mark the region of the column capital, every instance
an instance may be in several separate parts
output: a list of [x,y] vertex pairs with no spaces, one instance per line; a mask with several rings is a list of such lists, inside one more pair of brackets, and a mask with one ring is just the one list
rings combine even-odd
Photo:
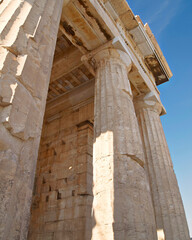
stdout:
[[106,49],[102,49],[96,53],[95,54],[93,57],[96,61],[97,63],[104,59],[108,59],[112,58],[114,59],[118,59],[127,67],[129,67],[132,63],[132,62],[128,54],[121,50],[114,48],[104,48]]
[[[96,73],[96,82],[98,78],[99,79],[103,79],[102,76],[103,74],[107,75],[105,74],[112,76],[108,79],[109,81],[109,86],[117,89],[122,90],[126,93],[131,97],[131,100],[133,97],[131,87],[128,77],[128,73],[131,68],[131,60],[128,54],[123,51],[113,47],[107,47],[99,48],[97,52],[95,49],[92,55],[92,60],[94,60],[95,64]],[[99,76],[97,76],[102,70],[104,72]]]
[[146,109],[147,108],[157,112],[160,116],[164,108],[163,107],[162,103],[158,100],[153,92],[150,92],[148,93],[135,98],[134,100],[134,104],[136,113],[138,113],[140,109],[144,109],[144,108]]
[[[112,45],[114,44],[112,40],[110,40],[110,41],[97,48],[93,50],[87,54],[82,56],[81,61],[85,63],[88,62],[90,62],[91,59],[93,61],[91,62],[96,64],[94,65],[98,65],[102,60],[107,59],[117,59],[123,64],[124,64],[128,71],[129,73],[130,69],[131,71],[132,61],[129,55],[124,51],[119,49],[119,47]],[[93,67],[93,63],[92,65]]]

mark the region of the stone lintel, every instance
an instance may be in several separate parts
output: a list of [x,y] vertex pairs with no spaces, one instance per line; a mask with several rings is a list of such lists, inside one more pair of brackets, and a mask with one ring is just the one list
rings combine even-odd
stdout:
[[52,69],[50,82],[52,83],[53,82],[60,78],[69,73],[75,69],[79,67],[83,64],[81,61],[82,54],[78,49],[73,46],[69,48],[69,50],[64,53],[59,59],[55,59],[55,60],[53,63]]
[[45,116],[46,121],[50,122],[51,121],[62,116],[62,114],[61,112],[71,109],[75,110],[78,106],[82,106],[87,104],[89,102],[93,102],[94,92],[94,80],[91,80],[86,83],[79,86],[80,87],[75,88],[71,91],[64,94],[52,101],[48,102],[46,107]]
[[[144,55],[145,55],[145,50],[147,49],[153,54],[148,54],[152,56],[153,56],[152,61],[156,61],[156,71],[153,72],[157,85],[161,84],[166,81],[167,81],[172,77],[172,73],[166,60],[148,24],[144,25],[142,21],[139,16],[135,16],[131,9],[127,3],[126,1],[118,0],[112,0],[108,1],[105,1],[105,6],[110,13],[114,20],[123,23],[123,25],[129,33],[133,33],[136,44],[138,44],[137,40],[141,41],[142,38],[144,41],[143,43],[139,42],[138,48],[139,48]],[[153,69],[152,64],[150,65],[151,60],[147,57],[148,62],[147,66]],[[136,30],[137,34],[134,34]],[[137,38],[139,34],[140,38]],[[158,69],[158,74],[156,73],[157,71]]]

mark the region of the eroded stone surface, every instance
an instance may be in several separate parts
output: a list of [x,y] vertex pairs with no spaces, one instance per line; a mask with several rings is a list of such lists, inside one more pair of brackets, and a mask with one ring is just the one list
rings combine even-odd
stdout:
[[34,0],[24,1],[18,1],[10,0],[1,3],[0,27],[0,91],[0,127],[1,131],[0,140],[0,177],[1,187],[0,226],[0,238],[4,240],[11,239],[17,239],[24,240],[27,236],[33,185],[40,137],[46,99],[55,44],[62,6],[62,0],[56,1],[43,0],[39,2]]

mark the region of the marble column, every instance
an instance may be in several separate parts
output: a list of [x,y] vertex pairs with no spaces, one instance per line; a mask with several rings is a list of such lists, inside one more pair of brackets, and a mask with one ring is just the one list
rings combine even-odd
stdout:
[[96,240],[100,239],[105,240],[147,240],[153,240],[157,239],[156,227],[150,192],[149,184],[148,184],[144,167],[144,157],[139,129],[132,99],[132,94],[129,80],[127,75],[131,62],[129,56],[125,53],[119,50],[110,48],[98,52],[94,57],[97,67],[95,89],[95,107],[94,130],[93,163],[93,189],[94,197],[92,214],[93,218],[92,240]]
[[0,240],[23,240],[27,239],[28,226],[30,215],[30,209],[37,158],[42,125],[47,95],[54,52],[63,3],[63,0],[59,0],[55,1],[51,0],[28,0],[24,1],[18,0],[11,0],[7,1],[0,1]]
[[160,118],[160,114],[162,110],[161,104],[157,101],[152,93],[150,93],[145,96],[135,99],[135,108],[143,142],[146,162],[146,164],[152,195],[153,205],[154,205],[157,228],[165,231],[165,240],[173,240],[177,239],[182,240],[190,240],[185,214],[181,197],[179,190],[178,184],[176,178],[173,168],[172,162]]

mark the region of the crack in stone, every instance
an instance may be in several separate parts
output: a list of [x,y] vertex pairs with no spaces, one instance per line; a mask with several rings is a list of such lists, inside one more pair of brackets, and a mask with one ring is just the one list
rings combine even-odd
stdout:
[[74,43],[79,46],[82,47],[87,51],[89,50],[84,46],[84,45],[81,39],[77,36],[76,37],[75,31],[74,31],[72,26],[70,26],[66,21],[62,21],[64,22],[61,22],[61,24],[64,29],[66,33],[67,34],[72,36],[74,40]]
[[130,158],[136,162],[143,168],[144,168],[144,162],[140,159],[134,155],[128,154],[120,154],[122,155],[130,157]]
[[111,37],[103,27],[102,25],[96,17],[94,16],[93,15],[89,10],[87,5],[85,4],[83,0],[78,0],[79,4],[84,8],[86,13],[90,18],[94,19],[98,26],[100,30],[104,35],[107,40],[111,40]]

